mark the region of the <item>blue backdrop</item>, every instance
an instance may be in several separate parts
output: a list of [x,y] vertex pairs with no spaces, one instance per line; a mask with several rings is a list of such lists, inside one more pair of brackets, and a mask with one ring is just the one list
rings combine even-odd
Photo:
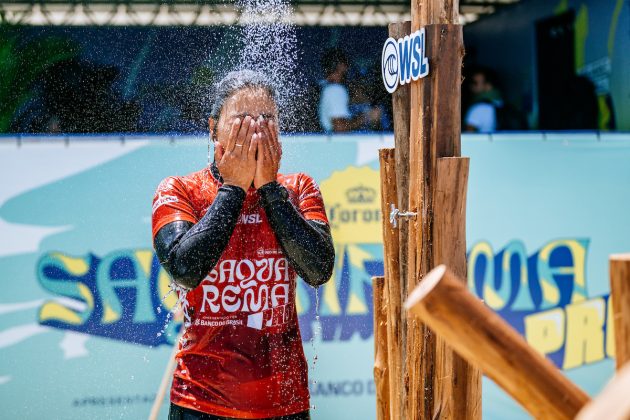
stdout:
[[[0,193],[0,400],[7,418],[142,418],[148,414],[180,323],[167,320],[167,312],[175,304],[173,295],[162,299],[168,290],[168,278],[152,253],[150,229],[151,202],[155,188],[165,176],[192,172],[206,165],[206,139],[190,137],[165,138],[139,137],[4,138],[0,143],[0,174],[5,181]],[[463,153],[471,158],[467,219],[469,288],[521,332],[531,345],[548,356],[588,393],[597,393],[613,373],[613,336],[609,324],[607,255],[630,250],[630,194],[630,134],[523,134],[463,136]],[[317,292],[299,281],[297,303],[305,350],[309,360],[314,419],[374,418],[371,276],[383,272],[377,149],[392,145],[392,136],[285,137],[282,172],[306,171],[319,182],[327,207],[338,255],[333,279]],[[525,414],[489,380],[484,380],[483,415],[487,419],[526,418]]]

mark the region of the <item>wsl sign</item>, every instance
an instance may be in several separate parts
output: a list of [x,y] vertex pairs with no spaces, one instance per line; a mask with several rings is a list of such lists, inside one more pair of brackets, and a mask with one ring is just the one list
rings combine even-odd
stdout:
[[390,37],[385,42],[382,53],[382,76],[385,87],[389,93],[393,93],[399,85],[403,85],[427,76],[429,72],[429,64],[426,54],[426,40],[425,29],[423,28],[403,38],[396,40]]

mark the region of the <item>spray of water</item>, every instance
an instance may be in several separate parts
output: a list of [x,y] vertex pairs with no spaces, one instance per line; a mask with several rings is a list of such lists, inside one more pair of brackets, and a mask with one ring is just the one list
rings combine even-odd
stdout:
[[[188,313],[188,305],[187,294],[188,290],[180,286],[173,282],[171,282],[169,286],[169,291],[162,298],[161,303],[163,304],[172,293],[177,293],[178,298],[174,306],[169,311],[166,316],[163,328],[157,333],[157,337],[162,336],[166,330],[173,317],[173,314],[179,310],[183,313],[184,319],[184,328],[187,328],[190,324],[190,316]],[[161,314],[161,306],[157,306],[157,312]]]
[[[315,319],[313,329],[313,334],[310,340],[313,354],[311,369],[314,377],[316,363],[318,359],[317,350],[315,346],[315,340],[317,336],[321,334],[321,328],[319,312],[319,287],[315,287]],[[311,382],[313,385],[317,385],[317,380],[312,378]],[[316,410],[316,405],[312,404],[311,409]]]
[[278,103],[280,115],[280,128],[284,131],[297,131],[301,130],[300,112],[306,93],[303,73],[299,71],[301,55],[300,43],[297,38],[296,28],[291,22],[292,8],[288,0],[237,0],[234,5],[240,15],[239,25],[228,29],[219,43],[212,48],[208,64],[217,81],[231,71],[247,69],[258,71],[268,76],[278,93]]
[[[248,69],[258,71],[266,75],[275,87],[280,118],[280,128],[284,131],[299,131],[302,127],[300,115],[306,96],[306,91],[303,74],[299,71],[300,51],[295,28],[291,22],[292,9],[288,0],[237,0],[235,5],[241,15],[240,26],[228,30],[220,43],[213,48],[208,65],[217,81],[231,71]],[[314,370],[317,360],[317,353],[314,340],[321,330],[319,315],[319,291],[315,288],[315,323],[311,343],[313,351],[312,370]],[[175,308],[180,307],[186,320],[185,327],[191,324],[186,309],[187,309],[186,290],[178,287],[173,283],[170,288],[177,290],[179,297]],[[208,138],[208,165],[212,159],[210,144],[212,139]],[[167,325],[171,318],[170,312],[167,316]],[[166,330],[166,324],[161,333]]]
[[240,59],[240,68],[249,68],[260,71],[270,77],[278,92],[278,104],[285,125],[296,125],[297,109],[296,99],[303,96],[303,81],[299,75],[298,66],[299,55],[298,44],[295,28],[290,22],[292,10],[288,0],[241,0],[242,13],[241,18],[244,24],[241,29],[241,34],[245,47],[241,50]]

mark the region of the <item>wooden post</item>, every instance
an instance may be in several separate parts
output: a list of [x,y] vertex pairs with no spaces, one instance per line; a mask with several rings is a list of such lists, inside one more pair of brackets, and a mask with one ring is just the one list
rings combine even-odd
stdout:
[[575,420],[626,420],[630,419],[630,398],[628,398],[630,387],[630,364],[626,364],[623,368],[621,368],[613,379],[595,399],[586,405],[580,412]]
[[458,23],[459,17],[459,0],[412,0],[411,5],[411,12],[413,19],[413,29],[414,31],[429,24],[454,24]]
[[630,362],[630,254],[617,254],[610,256],[610,271],[611,293],[615,341],[616,366],[618,370],[627,363]]
[[[405,364],[406,357],[404,344],[407,339],[407,312],[403,311],[401,304],[408,296],[407,282],[408,274],[408,258],[407,243],[409,224],[405,219],[399,219],[397,233],[399,238],[398,243],[398,264],[399,268],[396,286],[391,284],[390,292],[391,313],[397,313],[398,319],[398,325],[393,328],[397,348],[390,347],[390,386],[392,419],[407,419],[404,402],[407,401],[407,387],[403,385],[403,376],[406,371]],[[395,179],[397,200],[393,202],[398,209],[409,209],[409,162],[410,128],[410,86],[407,84],[399,87],[392,95],[393,117],[395,145]],[[394,23],[389,24],[389,36],[395,39],[403,38],[411,33],[411,21]],[[383,218],[384,224],[389,224],[388,217],[389,209],[383,209]],[[398,293],[397,304],[393,295]],[[386,261],[389,257],[387,250],[385,250]],[[395,277],[389,277],[388,281],[393,282]]]
[[458,278],[442,264],[430,272],[412,293],[405,304],[405,308],[409,310],[440,336],[465,359],[477,366],[515,399],[533,416],[538,419],[573,419],[589,399],[585,393],[571,382],[549,361],[529,346],[518,332],[508,325],[500,316],[487,307],[468,291],[462,279]]
[[[384,230],[386,277],[390,301],[390,321],[397,310],[396,287],[403,301],[428,271],[438,263],[446,263],[455,268],[462,277],[466,275],[465,214],[465,191],[467,179],[468,161],[453,160],[440,164],[439,158],[459,157],[461,153],[460,134],[461,67],[463,56],[462,28],[458,24],[458,0],[412,0],[412,22],[389,24],[389,36],[399,39],[426,25],[426,53],[430,61],[430,71],[427,78],[398,87],[393,96],[397,198],[397,209],[414,212],[419,216],[412,222],[399,218],[399,252],[396,257],[391,250],[395,241],[386,220],[391,202],[383,199]],[[440,338],[436,337],[415,318],[403,312],[398,318],[399,326],[391,325],[387,332],[401,338],[389,341],[391,412],[394,419],[461,418],[476,420],[481,419],[481,382],[479,372],[453,353]],[[443,195],[436,195],[436,185],[441,182],[438,166],[442,166],[446,184],[442,185]],[[394,265],[397,260],[400,283],[392,283],[394,272],[387,264]],[[458,244],[454,247],[444,246],[436,248],[436,244]],[[436,214],[444,215],[442,219],[433,221]],[[448,174],[454,169],[457,175],[454,179]],[[449,188],[455,188],[456,192],[451,194]],[[395,346],[400,343],[400,350]]]
[[374,337],[374,350],[375,354],[374,371],[374,377],[377,399],[376,398],[377,412],[377,420],[390,420],[388,364],[387,331],[387,302],[385,280],[382,276],[372,277],[373,305]]
[[[465,189],[446,196],[446,201],[437,202],[436,188],[441,181],[450,184],[444,188],[467,184],[467,164],[457,162],[439,163],[440,158],[458,158],[461,154],[461,70],[464,51],[462,29],[458,22],[458,0],[412,0],[412,32],[425,26],[426,50],[430,68],[427,78],[411,84],[410,104],[411,108],[410,135],[410,191],[409,210],[418,214],[416,221],[409,226],[407,291],[417,285],[433,266],[446,262],[465,278],[465,214],[452,212],[448,209],[465,208]],[[481,419],[481,381],[479,372],[467,364],[465,360],[453,355],[442,340],[416,321],[409,320],[405,368],[408,375],[409,395],[406,410],[409,419],[444,418]],[[440,173],[448,177],[450,164],[458,168],[458,179],[440,181]],[[447,214],[442,225],[445,229],[437,228],[435,216]],[[438,249],[436,243],[455,245],[450,251],[448,246]],[[449,224],[454,224],[458,229],[448,229]],[[438,171],[438,165],[444,165],[444,171]]]
[[[433,225],[433,245],[434,251],[433,266],[444,264],[451,267],[458,278],[466,279],[467,268],[466,259],[466,205],[469,159],[460,157],[437,158],[436,180],[433,201],[435,210]],[[447,347],[439,335],[436,339],[436,346],[441,351],[436,360],[436,372],[453,372],[447,379],[436,377],[434,384],[434,411],[441,413],[440,418],[465,419],[481,419],[481,372]]]
[[400,409],[403,401],[401,391],[402,386],[401,321],[402,317],[401,278],[399,268],[399,230],[391,225],[387,216],[391,205],[397,206],[397,175],[394,149],[379,149],[380,170],[382,222],[384,249],[384,266],[386,283],[387,309],[387,327],[386,334],[388,353],[388,372],[390,419],[401,419]]

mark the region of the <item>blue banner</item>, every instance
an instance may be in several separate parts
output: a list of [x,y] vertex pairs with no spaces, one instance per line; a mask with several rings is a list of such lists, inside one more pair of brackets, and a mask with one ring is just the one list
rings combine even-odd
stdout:
[[[207,164],[206,138],[99,137],[37,138],[3,139],[0,143],[0,173],[5,181],[0,193],[0,338],[0,398],[6,418],[146,418],[182,322],[171,314],[177,298],[169,293],[169,278],[156,259],[151,246],[151,201],[157,185],[165,176],[191,173]],[[630,250],[630,194],[630,135],[562,134],[464,135],[462,152],[471,158],[467,216],[469,289],[516,328],[535,349],[548,356],[568,377],[591,394],[597,393],[613,374],[614,340],[609,311],[608,254]],[[392,146],[392,136],[363,135],[328,138],[321,136],[285,137],[282,172],[306,171],[316,179],[323,193],[338,253],[333,279],[317,291],[299,281],[297,307],[309,370],[314,419],[375,418],[373,363],[371,277],[383,272],[379,179],[377,149]],[[492,382],[484,379],[483,414],[487,419],[528,418],[521,409]],[[166,403],[160,415],[166,419]]]

